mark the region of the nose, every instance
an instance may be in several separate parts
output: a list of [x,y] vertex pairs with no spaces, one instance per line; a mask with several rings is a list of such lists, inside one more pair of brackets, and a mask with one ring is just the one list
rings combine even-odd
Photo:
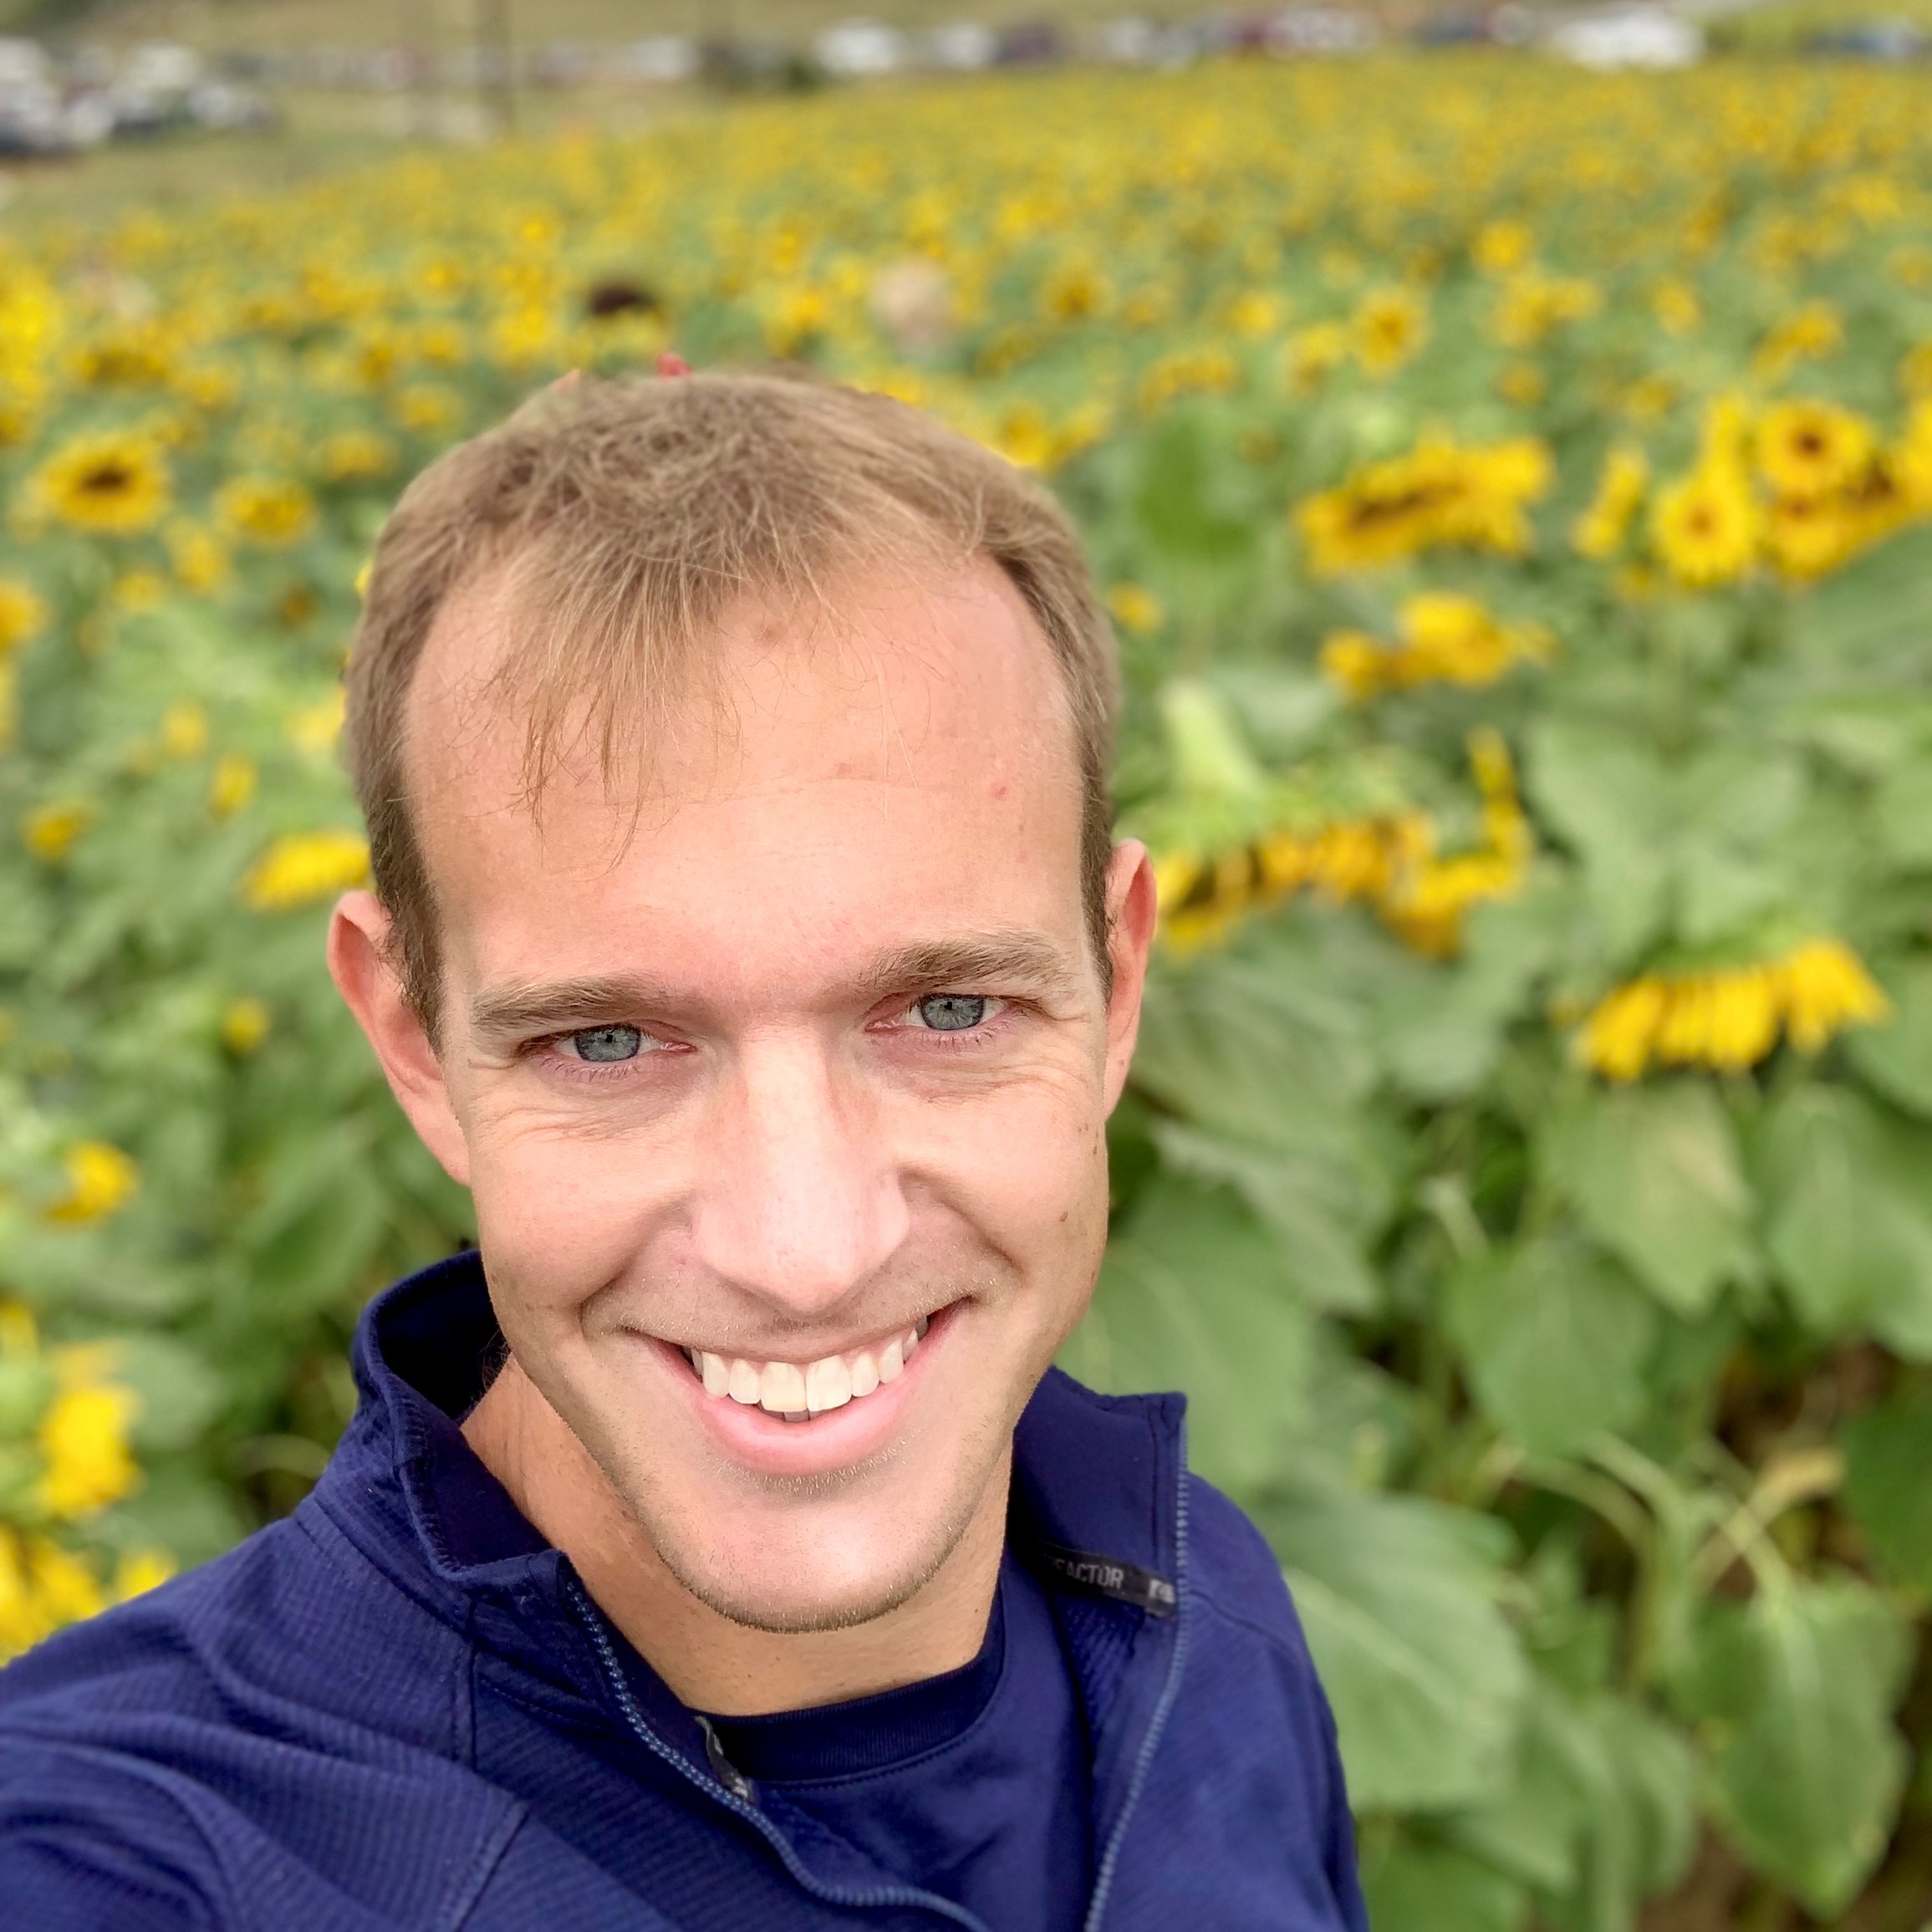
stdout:
[[692,1236],[700,1262],[718,1277],[803,1320],[823,1315],[882,1267],[905,1239],[910,1218],[890,1155],[861,1087],[838,1068],[819,1041],[788,1037],[747,1043],[717,1106],[693,1219]]

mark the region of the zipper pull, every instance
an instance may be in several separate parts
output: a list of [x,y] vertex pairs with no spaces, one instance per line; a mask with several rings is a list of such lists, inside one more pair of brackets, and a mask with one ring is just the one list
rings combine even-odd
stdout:
[[730,1761],[711,1719],[701,1714],[694,1714],[703,1734],[707,1761],[713,1773],[727,1792],[744,1803],[757,1804],[757,1786]]

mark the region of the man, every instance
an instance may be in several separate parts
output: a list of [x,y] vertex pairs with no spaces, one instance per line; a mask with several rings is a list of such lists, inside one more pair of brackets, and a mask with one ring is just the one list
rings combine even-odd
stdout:
[[1092,1292],[1107,1229],[1106,1119],[1126,1078],[1156,908],[1147,854],[1109,833],[1113,649],[1073,534],[1045,493],[995,457],[889,400],[770,378],[683,376],[554,389],[422,476],[384,531],[349,669],[349,750],[370,833],[375,889],[337,907],[329,963],[418,1133],[475,1200],[479,1246],[380,1297],[356,1338],[360,1409],[314,1495],[225,1559],[45,1644],[0,1676],[0,1898],[22,1927],[703,1929],[973,1926],[996,1932],[1363,1926],[1334,1733],[1275,1563],[1236,1510],[1185,1471],[1179,1398],[1099,1399],[1049,1369]]

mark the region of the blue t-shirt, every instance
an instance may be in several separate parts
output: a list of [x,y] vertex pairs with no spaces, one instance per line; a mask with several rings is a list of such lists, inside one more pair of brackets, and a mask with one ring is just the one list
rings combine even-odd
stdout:
[[711,1720],[730,1763],[759,1783],[773,1788],[904,1879],[971,1911],[998,1932],[1077,1932],[1092,1884],[1090,1754],[1081,1710],[1048,1598],[1039,1582],[1009,1553],[1004,1557],[986,1638],[976,1659],[958,1670],[890,1692],[805,1711]]

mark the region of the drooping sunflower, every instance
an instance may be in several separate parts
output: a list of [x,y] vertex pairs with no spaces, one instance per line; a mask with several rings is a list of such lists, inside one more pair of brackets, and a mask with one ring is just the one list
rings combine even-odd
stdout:
[[1877,441],[1869,425],[1855,413],[1835,405],[1814,400],[1795,400],[1777,404],[1765,412],[1756,427],[1756,453],[1759,469],[1778,497],[1817,498],[1848,487],[1857,482],[1871,462]]
[[78,530],[95,535],[130,535],[149,529],[160,519],[170,500],[170,478],[165,456],[152,439],[124,432],[104,432],[79,436],[54,452],[35,473],[28,487],[31,505]]

